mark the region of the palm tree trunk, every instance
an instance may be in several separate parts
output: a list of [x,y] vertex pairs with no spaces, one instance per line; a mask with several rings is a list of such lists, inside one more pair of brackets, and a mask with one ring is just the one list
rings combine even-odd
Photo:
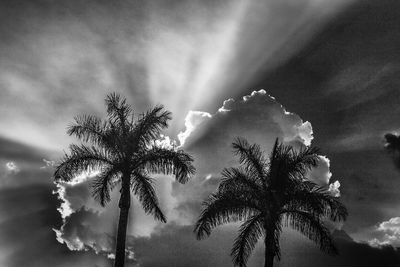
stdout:
[[273,267],[273,262],[274,256],[269,253],[266,252],[265,257],[265,262],[264,267]]
[[128,218],[130,205],[130,192],[129,179],[127,183],[124,181],[128,179],[122,179],[123,181],[121,196],[119,203],[120,213],[118,226],[117,237],[116,251],[115,262],[115,267],[124,267],[125,261],[125,251],[126,235],[128,222]]
[[271,249],[270,240],[268,240],[268,235],[265,239],[265,262],[264,267],[273,267],[274,257],[273,251]]

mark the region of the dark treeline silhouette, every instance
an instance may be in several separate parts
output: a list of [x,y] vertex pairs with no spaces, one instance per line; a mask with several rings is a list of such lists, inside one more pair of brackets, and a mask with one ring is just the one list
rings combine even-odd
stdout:
[[100,174],[95,179],[92,184],[92,194],[103,206],[110,201],[110,192],[117,184],[121,186],[119,203],[120,213],[117,236],[115,262],[115,267],[123,267],[125,263],[125,244],[131,198],[131,189],[138,198],[147,214],[153,214],[156,219],[166,223],[166,218],[159,207],[157,197],[153,185],[153,180],[149,174],[153,173],[174,174],[178,182],[184,183],[194,174],[195,170],[192,164],[193,158],[181,150],[156,147],[152,144],[160,135],[160,131],[168,126],[168,122],[171,118],[171,113],[163,110],[163,106],[157,106],[145,113],[135,118],[131,107],[117,94],[111,94],[106,97],[107,117],[105,121],[93,116],[87,115],[75,117],[75,123],[68,128],[68,134],[76,137],[84,143],[79,145],[74,144],[70,145],[70,150],[56,167],[55,180],[69,181],[82,172],[100,170]]
[[337,254],[337,250],[328,229],[324,226],[323,219],[328,218],[334,221],[345,220],[347,216],[346,208],[333,196],[323,188],[307,180],[305,176],[310,169],[317,166],[318,160],[317,149],[309,147],[296,151],[290,146],[286,146],[276,141],[269,159],[264,156],[258,144],[251,145],[244,139],[239,138],[233,144],[234,151],[239,157],[241,166],[224,169],[222,173],[223,178],[216,193],[212,194],[205,203],[205,207],[195,227],[198,239],[210,235],[213,228],[222,224],[238,221],[244,221],[240,228],[238,236],[235,240],[231,253],[235,266],[245,266],[248,259],[258,240],[264,236],[265,252],[265,267],[273,267],[274,258],[280,259],[280,250],[279,239],[283,226],[289,226],[298,231],[319,245],[320,249],[328,253]]

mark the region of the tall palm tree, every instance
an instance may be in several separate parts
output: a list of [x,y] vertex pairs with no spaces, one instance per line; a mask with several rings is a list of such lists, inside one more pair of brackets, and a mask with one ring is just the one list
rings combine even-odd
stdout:
[[70,153],[66,155],[56,167],[55,180],[69,181],[84,171],[100,170],[99,174],[92,184],[92,195],[103,206],[110,201],[110,192],[116,185],[121,184],[119,205],[120,213],[117,236],[115,267],[124,267],[125,257],[125,243],[131,197],[130,189],[138,198],[147,214],[151,214],[158,220],[166,223],[166,218],[160,209],[155,191],[153,187],[153,179],[149,175],[153,173],[174,174],[178,182],[184,183],[196,172],[192,164],[193,160],[191,156],[180,150],[158,147],[154,145],[154,140],[160,136],[160,131],[168,126],[168,122],[171,118],[171,113],[163,110],[163,106],[157,106],[135,118],[130,105],[126,104],[126,99],[122,98],[116,93],[106,96],[107,118],[104,120],[88,115],[76,117],[75,122],[68,129],[67,133],[80,139],[83,143],[79,145],[74,144],[70,145]]
[[245,139],[238,138],[233,144],[235,154],[239,155],[240,167],[225,168],[222,173],[223,178],[216,193],[212,194],[204,204],[205,207],[196,223],[195,230],[198,240],[210,235],[212,229],[221,224],[238,221],[244,221],[240,228],[238,236],[235,240],[231,253],[235,266],[245,266],[248,259],[258,240],[263,236],[265,245],[265,267],[272,267],[274,258],[280,259],[280,250],[279,239],[283,226],[290,226],[318,244],[321,250],[334,254],[338,253],[328,230],[324,225],[323,220],[328,218],[334,221],[347,219],[347,209],[334,197],[324,189],[306,179],[307,172],[318,164],[317,148],[308,147],[297,151],[290,146],[286,146],[276,141],[268,161],[264,156],[259,145],[255,144],[250,145]]

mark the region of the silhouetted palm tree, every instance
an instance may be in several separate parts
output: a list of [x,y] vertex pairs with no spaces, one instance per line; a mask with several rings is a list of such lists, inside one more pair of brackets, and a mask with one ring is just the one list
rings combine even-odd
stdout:
[[334,197],[328,192],[305,178],[308,171],[318,163],[317,149],[309,147],[296,151],[291,147],[279,143],[277,139],[268,161],[264,156],[259,145],[251,145],[244,139],[238,138],[233,144],[235,154],[239,155],[241,166],[225,169],[221,172],[223,178],[216,193],[212,194],[204,204],[204,208],[195,227],[198,240],[210,235],[212,229],[221,224],[245,220],[240,228],[238,236],[235,240],[231,253],[235,266],[245,266],[250,255],[258,240],[264,235],[265,249],[265,266],[272,267],[275,256],[280,260],[280,249],[279,240],[282,229],[282,225],[291,227],[318,244],[323,251],[334,254],[338,253],[328,230],[322,222],[326,217],[334,221],[347,219],[347,209]]
[[146,213],[154,215],[155,219],[166,222],[166,218],[160,209],[150,173],[174,174],[178,182],[185,183],[195,170],[192,164],[193,158],[181,150],[170,149],[154,146],[154,141],[160,136],[160,131],[168,126],[168,122],[171,118],[171,113],[163,110],[163,106],[157,106],[135,119],[131,107],[117,94],[111,94],[106,97],[107,117],[104,121],[94,116],[87,115],[75,117],[75,123],[68,128],[68,134],[76,137],[85,143],[91,144],[70,145],[70,153],[65,155],[61,162],[56,167],[55,176],[57,180],[69,181],[84,171],[100,170],[99,174],[92,184],[92,194],[103,206],[110,201],[110,192],[116,185],[121,184],[119,205],[120,211],[116,248],[115,265],[119,267],[124,266],[125,256],[125,241],[131,197],[130,190],[138,197]]

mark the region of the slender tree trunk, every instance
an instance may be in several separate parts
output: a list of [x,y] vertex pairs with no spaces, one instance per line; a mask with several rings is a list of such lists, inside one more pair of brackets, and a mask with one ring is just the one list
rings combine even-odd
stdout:
[[[274,259],[274,253],[271,247],[271,240],[273,240],[272,238],[273,238],[272,236],[267,234],[267,235],[265,238],[265,262],[264,267],[273,267]],[[270,240],[268,239],[272,239]]]
[[266,251],[265,254],[265,262],[264,267],[273,267],[273,262],[274,256],[269,253]]
[[126,235],[128,222],[128,218],[130,205],[130,185],[128,180],[123,178],[120,201],[119,202],[120,213],[118,226],[117,237],[116,251],[115,260],[115,267],[124,267],[125,261],[125,251]]

